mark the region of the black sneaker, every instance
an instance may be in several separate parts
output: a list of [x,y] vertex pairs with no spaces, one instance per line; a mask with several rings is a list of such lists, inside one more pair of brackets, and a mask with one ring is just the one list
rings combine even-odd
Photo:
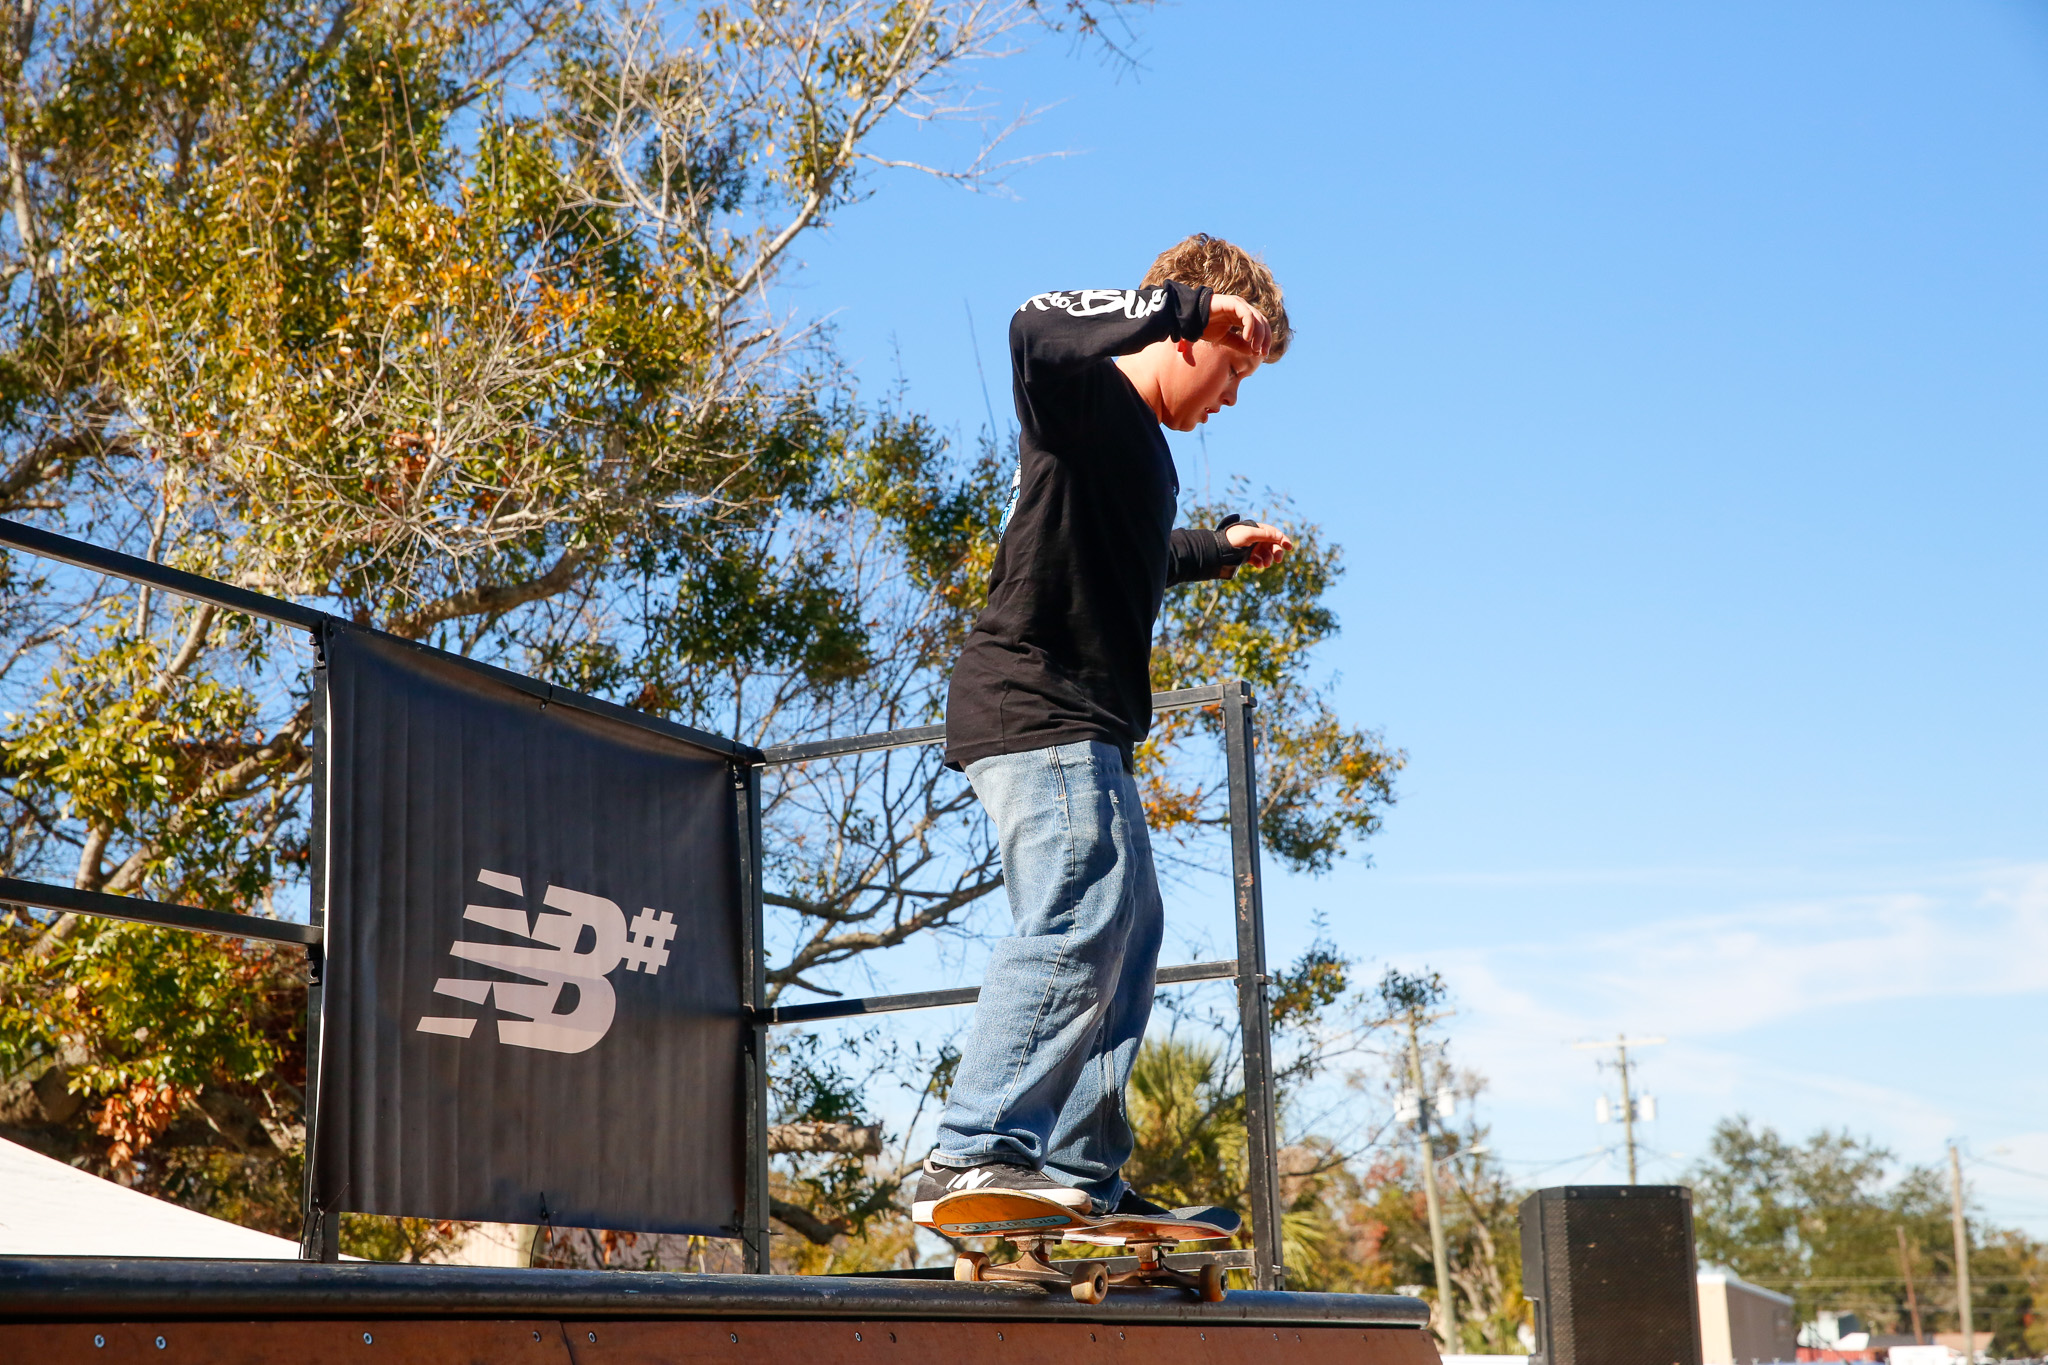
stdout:
[[1145,1198],[1127,1186],[1117,1205],[1105,1216],[1153,1218],[1195,1223],[1215,1228],[1226,1235],[1234,1235],[1241,1226],[1241,1219],[1234,1211],[1218,1206],[1190,1206],[1170,1209]]
[[970,1194],[1016,1194],[1055,1204],[1085,1215],[1091,1199],[1084,1191],[1063,1184],[1036,1170],[1008,1163],[988,1163],[967,1167],[944,1166],[928,1156],[913,1194],[912,1215],[914,1223],[934,1227],[936,1205],[947,1197]]

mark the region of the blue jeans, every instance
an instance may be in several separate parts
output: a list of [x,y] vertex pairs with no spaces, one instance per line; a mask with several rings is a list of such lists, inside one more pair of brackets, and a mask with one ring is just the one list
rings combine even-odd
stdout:
[[996,825],[1015,935],[996,944],[938,1135],[937,1160],[960,1166],[995,1160],[1029,1166],[1091,1194],[1100,1210],[1114,1205],[1126,1188],[1119,1173],[1134,1145],[1124,1095],[1150,1013],[1164,914],[1138,790],[1116,747],[1100,742],[1079,742],[976,761],[967,768],[968,779]]

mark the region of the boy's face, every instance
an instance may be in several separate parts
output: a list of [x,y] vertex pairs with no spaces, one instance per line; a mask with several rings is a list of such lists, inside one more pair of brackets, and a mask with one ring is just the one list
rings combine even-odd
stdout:
[[1193,431],[1213,414],[1236,403],[1240,384],[1259,368],[1261,359],[1240,349],[1204,341],[1169,343],[1173,351],[1161,374],[1161,395],[1166,412],[1163,425],[1181,432]]

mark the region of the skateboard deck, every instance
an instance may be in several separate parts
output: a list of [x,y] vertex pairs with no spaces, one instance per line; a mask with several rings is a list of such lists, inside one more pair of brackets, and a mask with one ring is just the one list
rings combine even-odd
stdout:
[[[1067,1288],[1074,1299],[1085,1304],[1100,1303],[1111,1288],[1172,1286],[1192,1290],[1205,1301],[1220,1302],[1226,1294],[1223,1267],[1210,1262],[1190,1271],[1167,1265],[1164,1252],[1181,1242],[1214,1240],[1231,1236],[1229,1231],[1209,1223],[1173,1218],[1089,1215],[1037,1196],[1018,1193],[965,1192],[940,1200],[934,1210],[933,1226],[952,1236],[1002,1236],[1015,1242],[1022,1253],[1017,1261],[996,1265],[983,1252],[963,1251],[955,1258],[955,1280],[1028,1282]],[[1131,1249],[1137,1257],[1137,1268],[1113,1274],[1100,1257],[1050,1258],[1048,1244],[1059,1241]]]

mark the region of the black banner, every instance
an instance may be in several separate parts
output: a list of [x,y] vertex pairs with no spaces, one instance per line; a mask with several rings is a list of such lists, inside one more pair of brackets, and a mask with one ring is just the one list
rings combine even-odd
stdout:
[[337,627],[327,630],[327,968],[315,1159],[316,1203],[325,1210],[736,1236],[742,1186],[743,966],[741,856],[734,772],[729,757],[550,696],[549,688],[386,637]]

